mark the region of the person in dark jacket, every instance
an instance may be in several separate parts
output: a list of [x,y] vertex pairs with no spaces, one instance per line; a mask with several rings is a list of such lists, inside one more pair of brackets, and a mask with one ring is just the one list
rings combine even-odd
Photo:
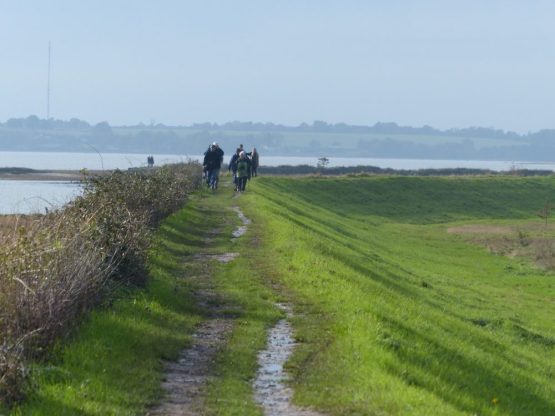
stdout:
[[228,168],[228,171],[232,172],[233,176],[233,182],[235,190],[236,191],[238,190],[237,169],[237,162],[239,159],[239,155],[241,151],[240,148],[237,148],[235,154],[231,157]]
[[250,156],[251,162],[251,168],[252,176],[255,177],[257,176],[257,171],[259,164],[259,153],[258,153],[256,148],[253,148],[253,149]]
[[219,174],[223,160],[224,152],[215,141],[204,154],[203,167],[206,173],[207,183],[210,188],[215,189],[217,188],[219,178]]

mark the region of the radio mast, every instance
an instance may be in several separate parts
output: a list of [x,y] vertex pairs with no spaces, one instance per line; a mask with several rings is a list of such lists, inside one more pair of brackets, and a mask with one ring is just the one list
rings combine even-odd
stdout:
[[46,119],[49,120],[50,118],[50,85],[51,65],[51,44],[49,40],[48,47],[48,63],[47,84],[47,100]]

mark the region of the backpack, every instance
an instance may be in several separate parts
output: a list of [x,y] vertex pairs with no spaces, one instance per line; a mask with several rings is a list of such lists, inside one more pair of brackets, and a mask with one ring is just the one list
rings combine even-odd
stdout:
[[248,173],[249,167],[247,160],[243,159],[239,159],[237,163],[237,177],[249,177]]

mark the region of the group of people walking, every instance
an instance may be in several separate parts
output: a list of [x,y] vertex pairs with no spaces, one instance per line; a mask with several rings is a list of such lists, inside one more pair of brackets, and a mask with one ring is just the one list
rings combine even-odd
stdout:
[[245,152],[242,143],[236,150],[235,154],[231,158],[228,168],[228,171],[232,172],[233,176],[233,182],[235,187],[235,191],[241,192],[245,191],[247,181],[256,176],[259,164],[259,155],[255,147],[251,152]]
[[[259,155],[255,147],[251,152],[246,152],[241,144],[231,158],[227,169],[233,174],[233,183],[236,192],[244,192],[246,187],[247,181],[256,176],[259,164]],[[223,150],[219,147],[218,143],[214,142],[205,153],[203,163],[204,172],[208,187],[212,189],[216,189],[218,184],[219,176],[224,154]]]

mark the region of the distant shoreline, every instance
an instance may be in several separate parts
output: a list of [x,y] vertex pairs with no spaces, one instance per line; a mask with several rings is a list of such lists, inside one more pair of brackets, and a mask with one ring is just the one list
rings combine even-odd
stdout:
[[[39,181],[61,181],[65,182],[70,181],[70,182],[81,181],[83,178],[83,174],[81,171],[73,170],[37,170],[26,168],[9,167],[7,168],[0,168],[0,180],[16,180]],[[90,174],[106,174],[107,171],[86,171]]]
[[[315,175],[319,176],[366,175],[430,176],[458,176],[481,175],[507,175],[530,176],[550,176],[555,174],[554,170],[541,170],[519,169],[496,171],[488,169],[470,168],[440,168],[406,169],[381,168],[369,165],[328,167],[318,167],[306,165],[283,165],[279,166],[260,166],[259,173],[265,176],[276,176]],[[84,178],[82,170],[37,170],[29,168],[15,167],[0,168],[0,180],[80,182]],[[86,170],[87,175],[100,176],[110,174],[113,170]],[[228,169],[225,163],[222,167],[224,172]],[[141,170],[146,168],[135,168]]]

